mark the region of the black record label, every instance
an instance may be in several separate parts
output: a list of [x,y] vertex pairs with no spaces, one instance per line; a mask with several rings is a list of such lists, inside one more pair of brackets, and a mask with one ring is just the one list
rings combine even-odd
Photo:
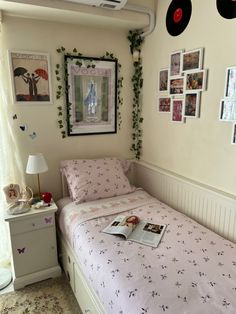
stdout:
[[191,16],[192,10],[192,5],[191,0],[172,0],[172,1],[169,6],[166,17],[166,24],[167,30],[171,36],[176,36],[180,34],[184,31],[188,24]]
[[220,15],[225,18],[228,19],[236,18],[236,0],[218,0],[216,1],[217,7],[217,9]]

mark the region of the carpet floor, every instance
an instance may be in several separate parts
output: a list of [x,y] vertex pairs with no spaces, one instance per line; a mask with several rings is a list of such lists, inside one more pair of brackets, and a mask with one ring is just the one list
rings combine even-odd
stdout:
[[78,304],[74,296],[70,286],[65,276],[62,276],[54,279],[50,279],[34,284],[30,285],[22,289],[12,292],[7,293],[0,296],[0,314],[68,314],[81,314]]

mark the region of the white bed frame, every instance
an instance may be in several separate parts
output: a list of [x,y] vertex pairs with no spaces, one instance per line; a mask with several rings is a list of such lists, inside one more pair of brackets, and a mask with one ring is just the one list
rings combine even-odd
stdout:
[[[129,177],[132,183],[143,188],[152,195],[156,197],[163,202],[180,211],[219,234],[236,243],[236,197],[222,192],[208,186],[203,185],[146,163],[134,161],[133,167]],[[91,288],[82,272],[80,264],[69,244],[65,240],[59,231],[59,248],[60,256],[63,268],[67,276],[73,291],[83,313],[96,314],[106,313],[101,303],[96,294]],[[62,179],[63,196],[67,196],[68,192],[66,180]]]

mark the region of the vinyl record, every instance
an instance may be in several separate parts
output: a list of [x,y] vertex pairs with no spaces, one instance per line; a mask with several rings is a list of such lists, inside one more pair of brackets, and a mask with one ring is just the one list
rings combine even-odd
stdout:
[[172,1],[169,6],[166,17],[166,25],[168,33],[173,36],[177,36],[183,32],[187,26],[189,22],[191,15],[192,9],[192,5],[191,0],[172,0]]
[[220,15],[225,18],[228,19],[236,18],[236,1],[234,0],[217,0],[217,9]]

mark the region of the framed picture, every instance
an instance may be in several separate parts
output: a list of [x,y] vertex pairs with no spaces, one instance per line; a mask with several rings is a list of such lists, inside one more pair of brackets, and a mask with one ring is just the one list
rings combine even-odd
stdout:
[[228,122],[236,121],[236,99],[222,99],[220,105],[220,110],[219,119],[222,121],[230,121]]
[[161,69],[159,72],[159,92],[169,92],[169,69],[167,68],[165,69]]
[[236,123],[233,124],[232,137],[231,144],[236,145]]
[[68,129],[68,136],[79,135],[86,135],[112,133],[116,133],[117,131],[116,111],[117,105],[117,60],[113,60],[104,58],[98,58],[82,57],[69,55],[65,55],[66,73],[67,78],[66,82],[68,89],[67,95]]
[[49,55],[44,53],[28,52],[13,51],[9,52],[10,66],[12,84],[13,96],[13,101],[20,104],[52,104],[51,78],[49,56]]
[[158,111],[162,113],[170,113],[171,109],[170,111],[171,105],[171,98],[169,97],[160,97],[158,100]]
[[204,68],[204,70],[200,70],[188,72],[186,72],[185,77],[185,91],[192,91],[190,90],[198,91],[202,91],[206,89],[206,80],[207,72]]
[[171,53],[170,58],[170,76],[179,76],[181,75],[182,67],[182,56],[183,50],[179,50],[181,51],[178,51]]
[[184,107],[184,116],[186,117],[193,118],[197,118],[199,115],[199,99],[200,97],[198,92],[188,92],[185,94]]
[[172,99],[171,104],[171,120],[172,122],[183,123],[184,121],[183,113],[184,105],[184,100],[182,99]]
[[225,97],[232,97],[236,98],[236,67],[230,67],[226,69],[226,75],[225,92]]
[[169,94],[172,95],[182,95],[184,90],[184,77],[180,76],[179,77],[171,78],[170,79],[170,89]]
[[182,72],[202,69],[203,55],[203,50],[202,48],[198,48],[200,49],[192,50],[187,52],[183,52],[182,57]]

